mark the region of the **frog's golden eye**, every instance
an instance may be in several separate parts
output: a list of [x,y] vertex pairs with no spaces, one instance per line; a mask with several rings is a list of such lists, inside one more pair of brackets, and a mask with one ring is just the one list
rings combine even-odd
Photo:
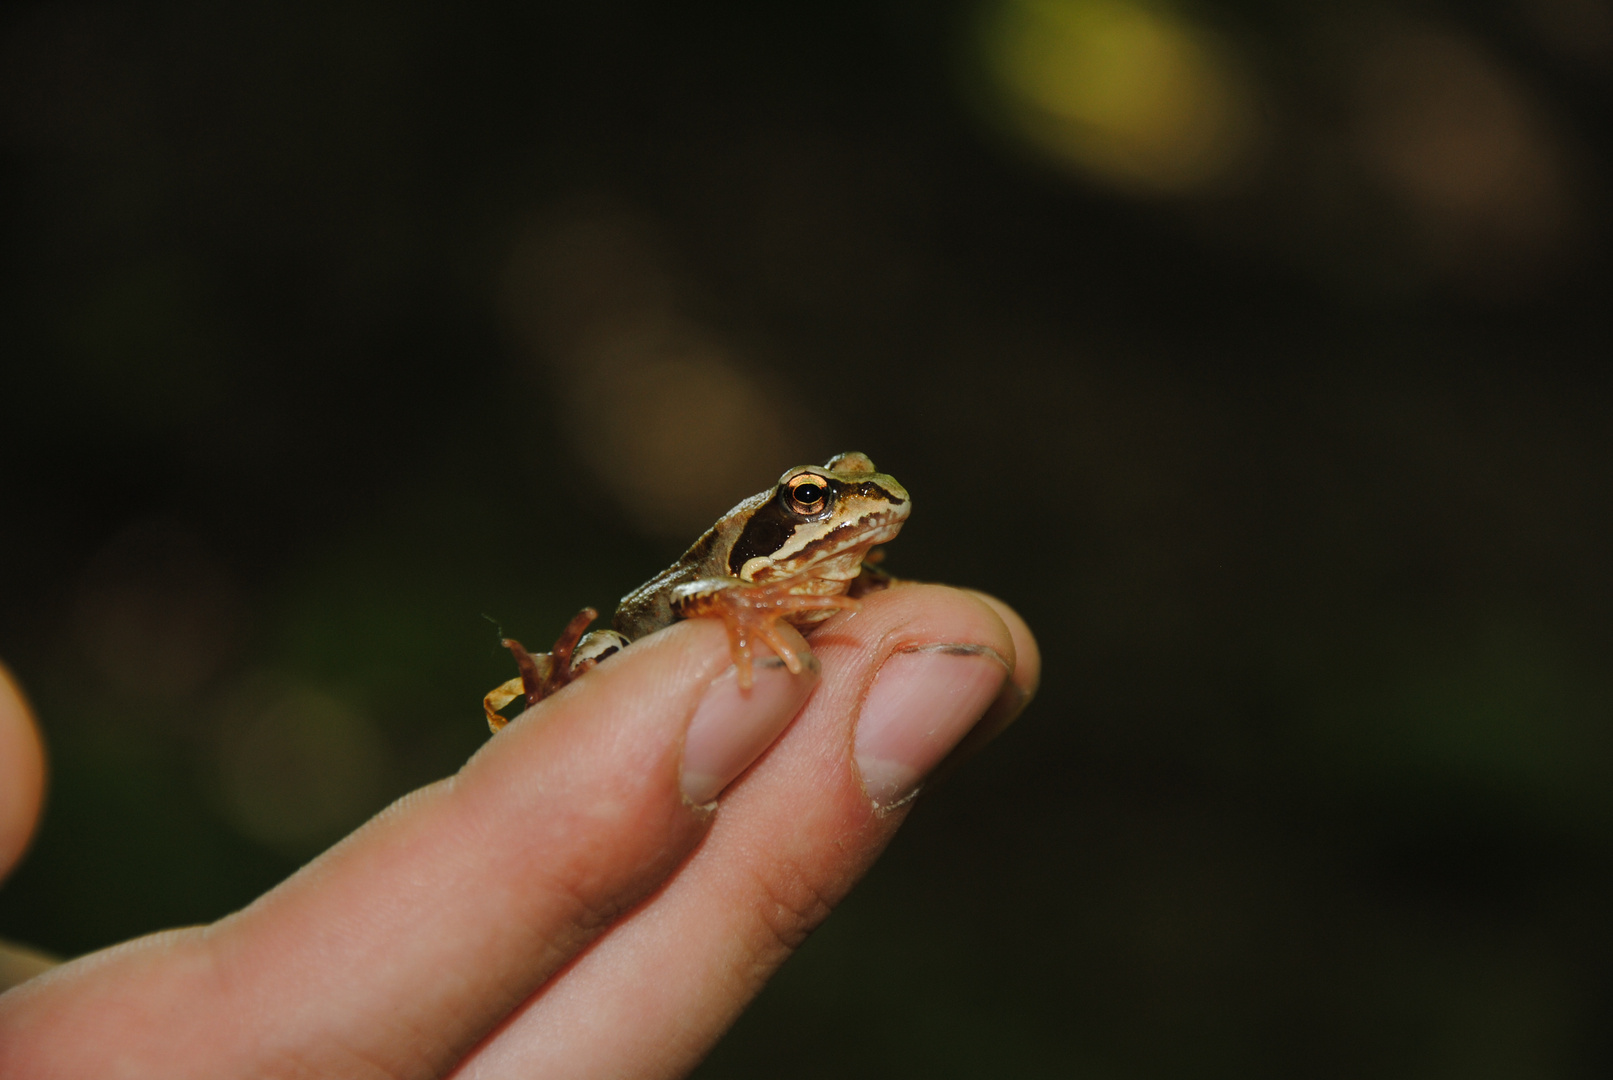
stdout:
[[788,497],[791,510],[800,515],[811,515],[819,513],[826,507],[830,490],[821,478],[811,474],[802,474],[788,482]]

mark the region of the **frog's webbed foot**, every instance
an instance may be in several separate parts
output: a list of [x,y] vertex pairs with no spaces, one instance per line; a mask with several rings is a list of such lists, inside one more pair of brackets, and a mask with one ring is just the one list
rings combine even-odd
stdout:
[[790,590],[801,585],[796,577],[765,584],[750,584],[731,578],[713,578],[690,583],[674,590],[672,605],[679,618],[716,617],[722,620],[726,629],[741,688],[749,689],[752,684],[753,642],[760,639],[781,659],[792,674],[801,674],[801,660],[789,643],[778,632],[777,621],[803,612],[836,609],[852,610],[859,606],[858,601],[846,595],[797,595]]
[[491,730],[497,733],[508,721],[497,711],[523,695],[528,708],[554,693],[597,662],[600,657],[590,657],[585,665],[577,665],[581,670],[574,669],[573,654],[587,628],[598,616],[593,608],[585,608],[568,623],[549,653],[530,654],[519,641],[507,638],[501,640],[501,644],[510,650],[520,673],[518,677],[507,681],[484,696],[484,710]]
[[[524,690],[522,677],[518,676],[507,681],[484,696],[484,711],[491,731],[498,732],[508,721],[498,711],[522,695]],[[504,644],[509,645],[509,640],[505,639]]]

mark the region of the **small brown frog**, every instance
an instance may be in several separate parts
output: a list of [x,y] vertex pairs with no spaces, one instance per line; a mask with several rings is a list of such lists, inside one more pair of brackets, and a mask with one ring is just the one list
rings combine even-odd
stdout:
[[892,477],[878,472],[867,455],[851,451],[831,458],[824,466],[799,466],[786,471],[774,487],[742,501],[697,540],[676,563],[624,597],[615,612],[612,629],[583,633],[598,613],[586,608],[570,621],[549,653],[530,654],[514,639],[504,639],[521,673],[484,696],[484,711],[494,732],[508,722],[496,711],[523,695],[529,708],[635,640],[687,617],[717,617],[725,623],[741,687],[750,687],[754,639],[764,642],[796,674],[802,662],[775,631],[779,618],[804,630],[830,617],[836,610],[856,608],[858,595],[888,586],[890,578],[873,568],[869,550],[896,537],[912,507],[907,491]]

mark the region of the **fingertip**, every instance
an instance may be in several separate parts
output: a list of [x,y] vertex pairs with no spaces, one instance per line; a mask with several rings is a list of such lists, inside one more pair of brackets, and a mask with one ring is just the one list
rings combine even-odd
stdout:
[[1034,635],[1025,621],[1012,607],[992,595],[975,590],[963,590],[986,604],[1002,620],[1013,642],[1016,660],[1013,676],[1013,681],[1027,702],[1035,695],[1039,687],[1042,666],[1039,647]]
[[4,877],[22,856],[38,823],[45,788],[45,759],[43,745],[26,699],[8,669],[0,663],[0,877]]
[[1006,653],[1011,674],[1002,684],[998,695],[971,729],[930,773],[923,783],[930,789],[945,781],[964,763],[971,759],[1007,729],[1023,712],[1037,691],[1041,673],[1040,650],[1029,627],[1013,608],[994,596],[974,590],[949,588],[945,591],[967,598],[1008,642]]

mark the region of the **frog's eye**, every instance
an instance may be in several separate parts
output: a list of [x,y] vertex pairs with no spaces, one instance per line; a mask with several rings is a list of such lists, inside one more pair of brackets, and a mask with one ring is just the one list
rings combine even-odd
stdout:
[[819,513],[825,508],[829,494],[828,488],[822,479],[810,474],[803,474],[790,481],[788,485],[788,496],[790,508],[795,513],[808,516]]

